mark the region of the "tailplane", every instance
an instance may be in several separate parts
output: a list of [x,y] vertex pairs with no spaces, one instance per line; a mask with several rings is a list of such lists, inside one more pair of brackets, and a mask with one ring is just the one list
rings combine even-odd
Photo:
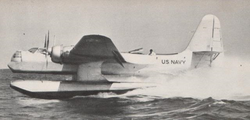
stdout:
[[192,61],[192,67],[198,67],[202,66],[207,65],[211,66],[212,62],[223,52],[223,45],[221,33],[221,28],[219,19],[215,16],[210,14],[205,16],[204,16],[199,25],[187,49],[193,52]]

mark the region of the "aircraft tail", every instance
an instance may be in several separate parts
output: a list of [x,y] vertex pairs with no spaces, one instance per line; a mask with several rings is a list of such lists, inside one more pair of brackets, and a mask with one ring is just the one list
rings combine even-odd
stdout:
[[219,19],[215,16],[210,14],[203,17],[195,33],[194,34],[192,39],[187,49],[193,52],[192,61],[192,67],[198,67],[202,66],[207,65],[211,66],[212,62],[218,57],[221,52],[223,52],[223,43],[221,33],[221,28]]

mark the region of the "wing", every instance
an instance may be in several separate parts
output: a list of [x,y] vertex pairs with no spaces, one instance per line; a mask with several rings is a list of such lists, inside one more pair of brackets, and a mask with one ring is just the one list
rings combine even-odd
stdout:
[[111,39],[108,38],[103,36],[97,35],[87,35],[89,36],[84,36],[75,46],[70,52],[72,54],[78,55],[81,56],[89,56],[93,57],[108,58],[113,57],[112,51],[118,51],[111,40]]
[[118,63],[122,65],[123,62],[125,62],[124,58],[122,57],[120,53],[117,49],[113,43],[110,38],[104,36],[98,35],[86,35],[88,36],[83,36],[82,38],[75,46],[71,51],[67,53],[63,53],[62,57],[63,59],[63,63],[80,64],[84,63],[100,61],[113,60],[117,61]]
[[123,64],[125,61],[113,43],[110,38],[104,36],[98,35],[90,35],[82,37],[82,38],[74,47],[70,52],[66,52],[62,54],[62,59],[63,63],[74,64],[78,64],[77,77],[76,75],[78,81],[83,81],[102,82],[107,80],[103,77],[101,71],[101,67],[103,62],[106,61],[115,61],[124,67]]

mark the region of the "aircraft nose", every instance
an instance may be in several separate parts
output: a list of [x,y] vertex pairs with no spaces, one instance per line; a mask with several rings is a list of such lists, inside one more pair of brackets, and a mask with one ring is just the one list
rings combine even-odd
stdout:
[[21,51],[16,51],[13,55],[11,59],[11,62],[21,62],[22,60],[22,56]]

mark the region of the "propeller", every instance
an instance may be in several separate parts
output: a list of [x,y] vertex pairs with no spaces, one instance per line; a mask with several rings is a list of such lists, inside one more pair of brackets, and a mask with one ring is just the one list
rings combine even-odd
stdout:
[[48,36],[46,37],[48,37],[47,41],[46,50],[48,50],[49,46],[49,30],[48,32]]
[[47,44],[46,39],[47,37],[45,33],[45,37],[44,48],[46,48]]
[[46,69],[48,66],[48,57],[47,57],[49,53],[48,48],[49,50],[49,32],[48,30],[48,35],[45,35],[45,42],[44,47],[46,50],[45,59],[46,57]]

